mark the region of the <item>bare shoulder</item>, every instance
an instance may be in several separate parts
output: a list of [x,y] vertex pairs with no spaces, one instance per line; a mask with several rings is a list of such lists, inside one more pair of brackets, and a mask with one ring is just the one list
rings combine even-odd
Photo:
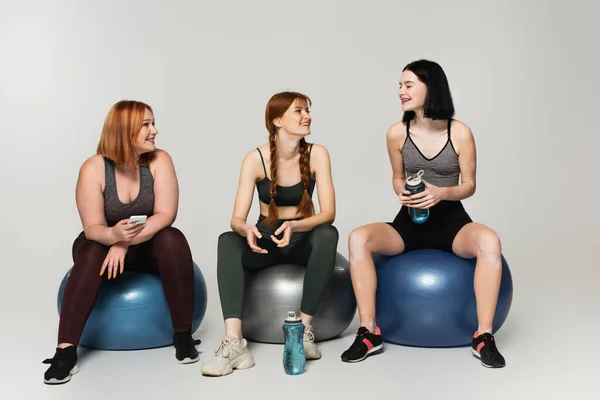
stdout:
[[263,172],[261,154],[265,163],[268,163],[270,158],[270,149],[268,144],[264,144],[259,146],[260,152],[255,148],[247,152],[243,158],[242,163],[242,173],[245,175],[251,175],[258,179],[260,174],[260,178],[263,178]]
[[453,120],[451,128],[451,140],[457,154],[461,155],[466,148],[466,152],[470,149],[474,150],[475,145],[472,132],[469,126],[462,122],[457,120]]
[[401,149],[406,139],[406,124],[402,121],[398,121],[390,126],[386,134],[386,138],[388,149],[393,149],[395,148],[399,150]]
[[471,140],[473,136],[472,132],[469,126],[463,122],[458,120],[453,120],[451,128],[452,135],[453,139],[459,140],[460,141]]
[[105,170],[104,159],[101,154],[97,154],[90,157],[83,162],[78,173],[77,184],[77,190],[81,190],[88,191],[92,188],[97,188],[101,191],[104,191],[105,179]]
[[153,177],[157,177],[157,172],[162,171],[168,171],[169,176],[174,169],[174,164],[172,158],[168,152],[164,150],[160,149],[156,149],[154,153],[154,157],[149,165],[150,171]]
[[103,176],[105,167],[104,164],[104,159],[101,154],[97,154],[90,157],[84,161],[80,169],[80,176],[83,178],[97,178]]
[[327,161],[328,161],[330,157],[329,152],[326,147],[320,144],[314,143],[310,145],[313,147],[310,151],[310,155],[311,161],[314,160],[318,162]]
[[398,121],[390,126],[387,131],[386,136],[388,140],[393,141],[402,141],[405,139],[406,135],[406,124],[402,121]]
[[155,164],[158,166],[164,166],[168,165],[173,164],[173,162],[172,158],[168,152],[162,149],[156,149],[155,152],[155,157],[152,161],[151,164]]
[[243,159],[243,165],[248,166],[261,165],[262,161],[261,160],[261,155],[265,162],[265,163],[269,161],[270,157],[270,148],[268,144],[263,144],[257,148],[253,148],[246,153]]

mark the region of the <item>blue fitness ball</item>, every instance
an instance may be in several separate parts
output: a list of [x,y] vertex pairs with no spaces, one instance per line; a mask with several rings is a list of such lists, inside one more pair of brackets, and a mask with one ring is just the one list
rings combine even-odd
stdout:
[[[171,316],[160,277],[156,274],[152,273],[125,270],[116,280],[103,280],[95,303],[83,330],[79,345],[87,348],[109,350],[132,350],[154,348],[168,346],[173,344],[173,330]],[[192,333],[198,329],[205,315],[207,304],[207,290],[204,278],[198,266],[194,262],[194,301],[192,321]],[[57,304],[59,315],[61,310],[63,295],[71,270],[70,268],[62,280],[58,293]]]
[[[474,276],[476,259],[465,259],[446,251],[428,249],[412,251],[393,256],[375,255],[375,263],[377,270],[376,321],[386,342],[409,346],[424,347],[455,347],[471,345],[473,336],[478,327],[474,286]],[[493,326],[495,332],[499,330],[506,320],[512,303],[513,285],[511,273],[506,260],[502,256],[502,278]]]

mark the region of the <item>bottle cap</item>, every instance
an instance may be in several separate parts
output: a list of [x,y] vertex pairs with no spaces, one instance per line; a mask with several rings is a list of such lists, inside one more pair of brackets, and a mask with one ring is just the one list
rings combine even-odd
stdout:
[[301,318],[299,316],[298,317],[294,311],[288,311],[285,319],[285,323],[299,323],[301,322]]
[[424,172],[423,170],[419,170],[415,175],[407,177],[406,182],[409,186],[416,186],[420,185],[422,181],[421,178],[423,176]]

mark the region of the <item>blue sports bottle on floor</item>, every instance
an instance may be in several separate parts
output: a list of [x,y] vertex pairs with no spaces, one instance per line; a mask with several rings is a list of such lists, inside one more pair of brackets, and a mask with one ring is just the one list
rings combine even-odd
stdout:
[[300,318],[293,311],[289,311],[282,328],[283,328],[285,343],[284,342],[283,364],[285,373],[289,375],[299,375],[304,373],[305,363],[306,362],[305,358],[303,342],[304,332],[305,327]]

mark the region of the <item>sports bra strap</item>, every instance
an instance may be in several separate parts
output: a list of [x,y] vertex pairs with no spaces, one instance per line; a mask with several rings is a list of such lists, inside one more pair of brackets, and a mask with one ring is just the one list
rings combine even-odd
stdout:
[[[262,153],[258,147],[256,149],[258,152],[260,156],[263,168],[265,175],[266,178],[267,176],[267,172],[266,167]],[[310,161],[310,156],[312,151],[313,145],[313,143],[311,143],[309,149],[309,163]]]
[[263,168],[265,174],[265,178],[269,177],[267,175],[267,173],[266,168],[264,160],[262,153],[258,147],[256,148],[259,153],[261,160]]

